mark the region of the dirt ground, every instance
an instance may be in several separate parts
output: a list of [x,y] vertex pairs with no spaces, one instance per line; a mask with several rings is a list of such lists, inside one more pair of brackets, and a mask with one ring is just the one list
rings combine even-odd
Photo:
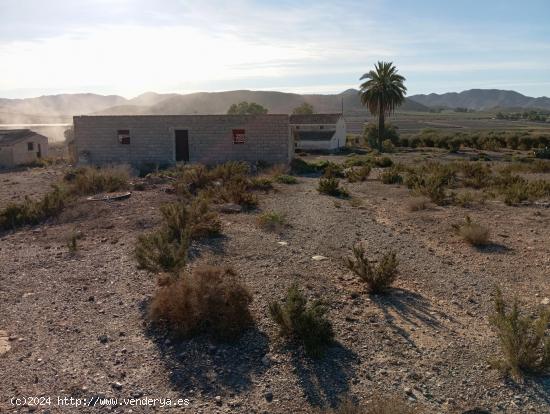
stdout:
[[[232,266],[253,294],[252,310],[256,323],[236,344],[218,344],[201,337],[177,343],[150,333],[143,316],[156,283],[154,276],[137,268],[132,250],[137,236],[159,222],[159,205],[176,197],[164,191],[167,185],[146,185],[146,190],[133,192],[131,198],[115,202],[91,202],[83,199],[56,219],[36,227],[0,234],[0,345],[7,344],[8,350],[0,355],[0,412],[102,412],[133,413],[166,412],[213,413],[313,413],[347,395],[367,400],[377,393],[407,399],[411,405],[425,407],[427,413],[460,413],[478,406],[492,413],[550,413],[550,378],[527,378],[523,384],[505,378],[489,366],[489,359],[499,354],[498,342],[487,320],[492,308],[491,295],[498,284],[508,298],[517,295],[524,307],[533,311],[550,296],[550,209],[539,206],[510,207],[496,200],[468,209],[455,206],[435,207],[413,213],[406,207],[410,192],[405,186],[381,184],[375,173],[364,183],[345,184],[353,197],[348,200],[321,195],[316,191],[317,177],[299,177],[299,185],[276,185],[275,191],[260,195],[260,210],[252,213],[222,215],[223,237],[192,245],[190,267],[205,263]],[[266,309],[269,301],[282,298],[292,282],[298,281],[309,298],[323,298],[329,305],[337,342],[321,360],[312,360],[281,342]],[[392,248],[398,253],[400,277],[388,295],[369,295],[357,278],[344,265],[342,260],[360,240],[374,257]],[[38,169],[0,174],[0,207],[24,195],[36,195],[60,177],[60,169]],[[451,226],[467,214],[491,229],[491,244],[480,249],[469,246],[456,236]],[[258,212],[269,210],[285,213],[289,225],[278,234],[261,231],[256,224]],[[121,398],[188,399],[189,405],[175,407],[122,405]],[[11,397],[51,397],[51,403],[38,407],[13,406]],[[58,397],[94,399],[95,407],[59,405]],[[66,241],[74,230],[82,234],[76,254],[70,254]],[[393,155],[397,159],[411,163],[420,153]],[[97,398],[119,398],[118,404],[101,404]],[[314,255],[323,255],[326,260],[312,260]]]

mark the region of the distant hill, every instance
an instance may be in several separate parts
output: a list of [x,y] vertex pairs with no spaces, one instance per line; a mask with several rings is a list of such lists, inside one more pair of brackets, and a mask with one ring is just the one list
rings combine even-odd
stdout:
[[[361,105],[357,90],[350,89],[338,94],[310,94],[304,95],[272,91],[259,91],[241,90],[209,93],[205,92],[188,94],[158,94],[150,91],[129,100],[115,95],[107,96],[92,94],[70,94],[46,96],[24,99],[0,99],[1,121],[6,123],[15,122],[23,123],[46,118],[58,120],[63,119],[69,121],[73,115],[85,115],[89,114],[106,115],[172,114],[225,114],[231,104],[243,101],[256,102],[268,108],[270,113],[291,113],[293,109],[305,102],[310,103],[318,113],[340,112],[343,106],[346,114],[365,113],[365,108]],[[419,103],[407,99],[399,109],[406,111],[429,111],[427,107]]]
[[106,96],[96,94],[86,93],[84,94],[70,94],[50,95],[33,98],[19,99],[4,99],[0,98],[0,112],[7,113],[17,114],[19,118],[51,117],[56,118],[69,118],[73,115],[80,114],[89,113],[125,103],[127,100],[121,96],[111,95]]
[[455,108],[459,107],[477,110],[488,110],[496,108],[550,109],[550,98],[545,97],[535,98],[526,96],[514,91],[491,89],[472,89],[458,93],[453,92],[441,94],[415,95],[409,97],[409,100],[415,101],[428,107],[440,107]]

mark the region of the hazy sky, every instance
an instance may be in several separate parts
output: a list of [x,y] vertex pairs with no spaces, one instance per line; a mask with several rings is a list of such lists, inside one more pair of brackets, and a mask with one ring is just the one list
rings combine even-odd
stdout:
[[25,97],[59,93],[90,92],[132,97],[146,91],[169,92],[184,92],[242,89],[278,90],[305,93],[332,93],[358,86],[358,78],[378,60],[392,60],[407,79],[408,94],[455,91],[476,88],[512,89],[531,96],[550,96],[550,1],[464,0],[459,1],[423,0],[294,1],[280,0],[251,1],[245,0],[218,1],[200,0],[0,0],[0,97]]

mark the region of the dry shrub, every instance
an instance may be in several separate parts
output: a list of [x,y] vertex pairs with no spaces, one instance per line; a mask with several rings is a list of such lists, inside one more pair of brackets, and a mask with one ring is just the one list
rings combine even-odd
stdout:
[[383,396],[376,396],[371,402],[363,404],[356,403],[349,399],[344,400],[337,408],[325,411],[325,414],[421,414],[421,411],[408,405],[403,401],[393,397]]
[[187,261],[188,242],[188,238],[174,239],[171,238],[165,228],[162,228],[139,236],[136,244],[134,253],[137,261],[140,268],[146,269],[152,272],[175,272],[184,267]]
[[197,196],[191,203],[188,208],[191,226],[190,231],[190,235],[192,239],[196,239],[206,237],[220,236],[222,228],[218,213],[211,210],[209,201],[206,197]]
[[307,354],[314,357],[321,357],[325,347],[333,341],[334,333],[331,322],[326,318],[327,308],[321,301],[315,301],[309,304],[306,298],[300,291],[297,284],[293,284],[288,291],[284,303],[272,302],[269,305],[269,312],[271,317],[279,327],[281,336],[302,343]]
[[489,241],[489,229],[480,224],[475,222],[467,215],[463,224],[454,224],[453,227],[458,235],[462,237],[466,241],[471,244],[475,246],[486,245]]
[[273,184],[271,179],[267,177],[255,177],[250,180],[250,185],[251,189],[255,190],[266,191],[273,189]]
[[548,330],[550,322],[550,308],[543,309],[536,319],[521,314],[517,297],[514,301],[510,310],[504,301],[501,291],[497,288],[494,301],[496,306],[494,312],[491,316],[490,322],[496,332],[504,358],[493,362],[495,366],[519,379],[525,374],[544,374],[550,372],[550,336]]
[[385,170],[380,173],[380,178],[383,184],[399,184],[403,183],[403,178],[398,167],[394,166],[393,166]]
[[282,213],[277,212],[273,211],[268,211],[270,212],[265,212],[261,214],[258,218],[258,225],[263,229],[269,231],[278,231],[282,229],[286,222],[286,216]]
[[78,195],[83,195],[96,194],[104,192],[111,192],[129,189],[129,171],[127,167],[106,167],[102,168],[90,167],[80,167],[70,171],[65,174],[64,180],[68,183],[71,194]]
[[387,252],[375,266],[366,256],[365,248],[360,244],[356,244],[353,248],[353,252],[354,258],[347,257],[344,259],[345,265],[357,275],[367,284],[369,292],[374,293],[381,293],[387,290],[397,278],[398,274],[397,270],[398,262],[395,252]]
[[160,208],[163,219],[161,227],[154,231],[139,237],[136,246],[135,255],[140,267],[155,272],[177,272],[186,265],[187,253],[190,240],[219,235],[221,231],[221,223],[217,213],[210,210],[207,199],[201,196],[196,198],[188,205],[181,202],[167,203]]
[[207,168],[203,165],[198,164],[194,165],[185,165],[179,173],[178,179],[174,187],[178,195],[196,194],[200,190],[204,189],[211,184],[213,179]]
[[411,211],[418,211],[425,210],[428,208],[429,204],[429,200],[425,197],[413,197],[408,201],[407,206],[410,212]]
[[154,296],[148,310],[149,319],[159,326],[163,327],[171,334],[177,337],[185,337],[204,332],[209,333],[219,340],[236,340],[253,322],[249,307],[253,297],[239,281],[235,272],[229,268],[206,266],[197,267],[191,274],[182,274],[178,279],[173,279],[163,286],[159,287]]
[[355,182],[361,182],[366,181],[371,171],[371,166],[368,164],[366,165],[354,168],[353,167],[348,170],[346,176],[348,180],[348,182],[352,183]]
[[227,182],[225,182],[223,186],[213,193],[218,195],[218,199],[224,202],[229,202],[241,205],[245,209],[252,209],[256,207],[258,203],[258,197],[250,191],[250,185],[248,180],[242,176],[237,176]]
[[250,172],[250,168],[248,164],[244,162],[229,161],[223,164],[221,164],[213,168],[210,172],[210,177],[214,180],[221,180],[224,182],[228,181],[235,177],[242,176],[247,176]]
[[340,186],[339,180],[333,177],[326,178],[320,178],[317,189],[320,193],[325,194],[332,196],[339,197],[348,197],[349,195],[348,191]]

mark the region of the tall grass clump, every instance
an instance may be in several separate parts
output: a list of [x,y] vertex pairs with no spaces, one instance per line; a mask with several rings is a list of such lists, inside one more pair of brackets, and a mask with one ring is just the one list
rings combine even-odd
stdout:
[[53,190],[47,193],[39,200],[34,200],[27,197],[21,202],[17,203],[10,203],[0,211],[0,230],[13,230],[26,225],[37,225],[52,217],[58,216],[68,202],[69,197],[66,188],[61,186],[55,185]]
[[65,174],[64,181],[69,184],[71,194],[78,195],[86,195],[125,190],[129,188],[129,173],[127,168],[121,167],[106,167],[102,168],[90,167],[80,167],[70,171]]
[[398,263],[395,252],[389,252],[384,255],[378,263],[374,263],[367,258],[365,248],[360,244],[356,244],[353,248],[353,258],[348,257],[344,258],[345,265],[358,276],[361,280],[367,284],[369,292],[374,293],[382,293],[389,289],[393,282],[397,279],[398,273],[397,269]]
[[490,322],[497,335],[503,357],[494,361],[493,365],[519,379],[525,374],[544,374],[550,372],[550,334],[549,330],[550,318],[550,308],[543,309],[536,319],[521,314],[517,298],[510,307],[506,305],[500,289],[497,289],[494,300],[495,308],[490,318]]
[[269,312],[271,317],[278,326],[280,335],[286,338],[303,344],[306,354],[314,357],[318,357],[322,356],[325,347],[332,343],[334,337],[334,333],[331,322],[326,317],[328,309],[321,301],[315,301],[309,304],[306,298],[301,292],[297,284],[293,284],[288,291],[284,303],[272,302],[269,305]]
[[229,268],[206,266],[197,267],[191,274],[182,274],[165,285],[158,288],[148,308],[149,319],[156,325],[165,329],[170,334],[180,339],[201,333],[208,333],[216,339],[224,341],[231,341],[237,339],[253,322],[249,307],[253,297],[239,280],[236,273]]

